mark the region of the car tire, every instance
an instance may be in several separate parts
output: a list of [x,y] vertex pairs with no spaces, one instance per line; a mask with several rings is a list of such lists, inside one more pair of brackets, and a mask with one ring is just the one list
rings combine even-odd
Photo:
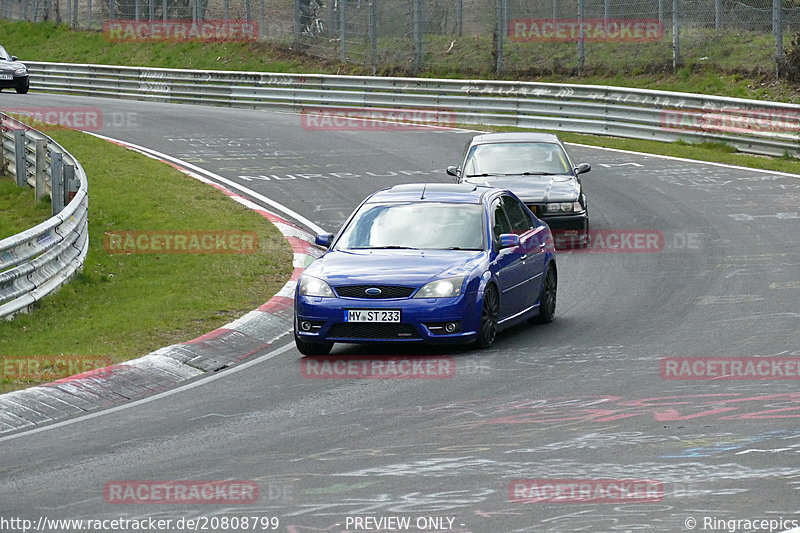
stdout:
[[477,338],[475,342],[475,346],[480,349],[488,348],[493,344],[497,334],[499,309],[499,295],[496,286],[489,284],[484,292],[483,301],[481,308],[480,326]]
[[28,93],[30,85],[28,79],[26,79],[24,85],[16,87],[15,89],[18,94],[24,94]]
[[589,220],[587,217],[584,222],[583,227],[579,230],[578,235],[578,248],[586,248],[589,244]]
[[535,323],[549,323],[553,321],[555,317],[557,294],[557,271],[553,263],[549,263],[540,298],[539,314],[530,320]]
[[323,356],[329,354],[333,346],[333,342],[307,342],[302,340],[295,334],[295,342],[297,350],[304,356]]

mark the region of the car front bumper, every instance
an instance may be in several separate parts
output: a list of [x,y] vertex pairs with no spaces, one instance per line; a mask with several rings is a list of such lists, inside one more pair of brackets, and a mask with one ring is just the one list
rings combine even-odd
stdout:
[[588,229],[588,213],[584,211],[583,213],[578,214],[556,215],[543,215],[539,217],[542,220],[547,223],[551,230],[581,230]]
[[[295,335],[307,342],[369,343],[374,342],[421,342],[433,344],[461,344],[473,341],[477,336],[480,320],[480,308],[476,303],[477,293],[468,293],[455,298],[421,299],[412,298],[392,299],[321,298],[295,295]],[[345,321],[346,311],[351,309],[368,310],[400,310],[402,320],[398,323],[379,323],[349,322]],[[456,330],[451,333],[446,332],[445,325],[449,323],[457,324]]]
[[27,84],[28,80],[28,75],[21,76],[13,75],[12,79],[0,79],[0,88],[22,88]]

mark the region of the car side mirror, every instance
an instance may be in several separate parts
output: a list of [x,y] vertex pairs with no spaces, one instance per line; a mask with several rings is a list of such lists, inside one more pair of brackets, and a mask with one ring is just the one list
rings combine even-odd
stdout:
[[17,61],[18,57],[17,59],[17,56],[11,56],[11,61]]
[[331,232],[326,234],[320,234],[316,235],[315,240],[315,244],[316,244],[325,248],[329,248],[333,240],[334,236]]
[[507,248],[511,248],[516,247],[520,245],[520,240],[519,235],[515,234],[501,234],[499,240],[499,247],[501,250]]
[[592,169],[591,168],[590,164],[586,163],[582,163],[575,168],[575,173],[578,175],[583,174],[588,172]]
[[446,170],[446,173],[451,176],[458,178],[457,182],[458,180],[460,183],[461,171],[458,167],[454,166],[448,166]]

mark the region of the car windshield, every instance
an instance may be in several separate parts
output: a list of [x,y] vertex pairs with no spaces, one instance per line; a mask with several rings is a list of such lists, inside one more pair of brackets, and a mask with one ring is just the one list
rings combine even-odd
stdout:
[[10,56],[5,49],[1,46],[0,47],[0,59],[10,61]]
[[410,202],[408,203],[370,204],[363,206],[343,232],[334,249],[339,250],[366,249],[454,249],[481,250],[484,246],[483,206],[477,204]]
[[570,170],[565,153],[558,144],[542,142],[509,142],[502,143],[478,144],[471,149],[466,163],[464,173],[467,177],[499,175],[519,175],[523,174],[538,175],[569,174]]

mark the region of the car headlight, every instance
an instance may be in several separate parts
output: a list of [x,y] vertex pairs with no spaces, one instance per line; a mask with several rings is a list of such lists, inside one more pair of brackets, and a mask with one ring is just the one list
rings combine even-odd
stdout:
[[27,71],[26,67],[24,67],[17,69],[15,72],[15,74],[26,74],[27,72]]
[[583,209],[579,201],[572,202],[556,202],[547,204],[547,213],[554,213],[563,212],[567,213],[578,212],[582,211]]
[[461,293],[464,280],[464,276],[460,276],[438,280],[428,283],[419,290],[414,298],[434,298],[455,297],[460,295]]
[[316,297],[335,297],[335,295],[329,284],[324,280],[310,276],[302,276],[299,283],[298,293],[303,296]]

